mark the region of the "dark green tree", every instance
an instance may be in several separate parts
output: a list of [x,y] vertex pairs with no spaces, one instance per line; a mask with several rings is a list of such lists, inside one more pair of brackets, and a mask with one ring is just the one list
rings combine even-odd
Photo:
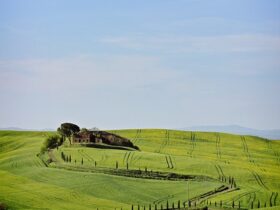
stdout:
[[61,141],[60,139],[62,138],[58,135],[50,135],[52,136],[48,136],[45,140],[42,149],[41,147],[41,152],[45,152],[48,149],[53,149],[59,146]]
[[72,123],[62,123],[58,129],[57,130],[57,131],[63,138],[64,141],[67,137],[71,145],[71,138],[70,140],[71,135],[73,135],[75,133],[79,132],[80,130],[79,126],[76,125]]

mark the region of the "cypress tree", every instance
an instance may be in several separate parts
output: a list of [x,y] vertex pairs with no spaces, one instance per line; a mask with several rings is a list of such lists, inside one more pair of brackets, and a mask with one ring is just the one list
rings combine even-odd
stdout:
[[155,204],[155,210],[157,210],[157,204]]
[[177,206],[179,210],[180,208],[180,200],[178,200],[178,206]]
[[234,208],[235,207],[234,200],[232,202],[232,208]]
[[126,163],[126,168],[128,171],[129,166],[128,168],[128,163]]
[[149,204],[149,210],[151,210],[151,204]]
[[83,166],[83,159],[82,157],[81,163]]
[[174,202],[172,204],[172,209],[175,209]]
[[258,199],[258,208],[260,208],[260,201]]
[[241,204],[239,200],[238,208],[240,209],[241,208]]
[[116,169],[118,169],[118,161],[116,161]]
[[169,204],[167,199],[166,208],[168,210],[169,208]]
[[254,205],[252,201],[251,203],[251,209],[253,209],[253,205]]
[[132,204],[131,210],[135,209],[134,208],[134,206]]

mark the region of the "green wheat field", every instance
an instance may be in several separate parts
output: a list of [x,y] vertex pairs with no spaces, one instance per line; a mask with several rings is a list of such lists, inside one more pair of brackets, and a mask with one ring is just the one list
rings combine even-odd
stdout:
[[[57,148],[40,155],[40,150],[46,137],[56,132],[6,131],[0,131],[0,204],[5,205],[7,209],[97,209],[102,210],[173,209],[196,209],[208,207],[208,209],[280,209],[280,142],[251,136],[241,136],[222,133],[198,132],[192,132],[158,129],[130,129],[128,130],[111,130],[111,132],[130,139],[140,150],[96,148],[65,144]],[[62,153],[66,156],[71,158],[71,162],[62,160]],[[185,175],[191,178],[182,178],[184,174]],[[53,162],[47,162],[51,158]]]

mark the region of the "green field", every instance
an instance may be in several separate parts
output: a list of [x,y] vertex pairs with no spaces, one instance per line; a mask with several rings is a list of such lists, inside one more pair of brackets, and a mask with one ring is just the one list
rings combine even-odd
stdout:
[[[167,200],[170,206],[174,202],[177,207],[178,200],[183,205],[189,198],[199,206],[208,205],[212,209],[218,209],[221,201],[223,207],[231,208],[233,201],[237,209],[239,204],[242,209],[247,209],[261,207],[267,209],[280,209],[280,145],[280,141],[271,141],[257,137],[232,135],[223,133],[187,132],[171,130],[149,129],[130,130],[115,130],[111,132],[131,139],[133,143],[139,147],[140,151],[109,149],[100,149],[66,144],[45,154],[40,159],[39,152],[44,140],[51,132],[0,131],[0,202],[10,209],[119,209],[131,209],[132,204],[136,210],[138,204],[142,210],[146,206],[146,210],[151,203],[153,209],[156,204],[159,210],[161,205],[165,208]],[[124,174],[128,171],[138,171],[142,173],[146,170],[152,173],[171,173],[183,175],[192,175],[196,177],[206,177],[206,179],[176,180],[137,178]],[[222,186],[230,186],[228,182],[229,177],[234,178],[237,186],[221,193],[215,193],[202,199],[196,199],[196,197],[210,191],[214,191]],[[71,163],[63,161],[61,157],[61,152],[72,158]],[[50,158],[54,161],[47,166],[42,161]],[[119,169],[115,169],[117,163]]]

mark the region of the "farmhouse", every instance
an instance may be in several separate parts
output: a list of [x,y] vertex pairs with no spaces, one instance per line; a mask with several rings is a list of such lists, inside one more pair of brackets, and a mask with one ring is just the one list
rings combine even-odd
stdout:
[[72,136],[71,142],[74,144],[102,144],[100,143],[111,145],[120,146],[131,147],[137,149],[138,149],[138,147],[133,145],[133,143],[128,139],[115,134],[104,131],[96,131],[82,130],[82,131],[75,133]]
[[78,133],[74,133],[72,136],[72,143],[86,143],[95,142],[95,136],[90,132],[80,132]]

